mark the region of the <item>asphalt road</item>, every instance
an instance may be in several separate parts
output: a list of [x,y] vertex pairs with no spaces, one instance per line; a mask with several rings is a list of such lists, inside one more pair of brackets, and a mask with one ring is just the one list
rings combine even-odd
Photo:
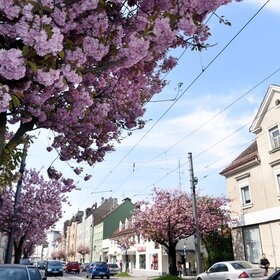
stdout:
[[[64,273],[63,277],[59,276],[48,276],[47,279],[50,280],[79,280],[83,279],[83,280],[87,279],[86,277],[86,273],[84,272],[82,272],[78,274],[74,273]],[[121,278],[112,276],[111,275],[110,280],[128,280],[128,278]],[[148,277],[131,277],[134,278],[136,280],[147,280]],[[44,272],[42,270],[40,271],[42,276],[44,275]],[[101,278],[94,278],[96,279],[101,280]],[[104,280],[107,280],[105,277]]]

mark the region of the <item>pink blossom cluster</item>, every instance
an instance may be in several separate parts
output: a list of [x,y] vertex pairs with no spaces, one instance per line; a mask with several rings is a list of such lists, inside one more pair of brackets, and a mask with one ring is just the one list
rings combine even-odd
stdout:
[[[146,201],[138,202],[137,209],[133,218],[133,225],[134,231],[142,235],[146,239],[158,242],[161,240],[160,244],[166,245],[168,248],[170,242],[176,245],[179,240],[189,237],[194,234],[195,230],[194,218],[193,217],[192,199],[189,194],[179,189],[164,190],[156,189],[155,187],[152,204]],[[230,220],[229,212],[225,209],[228,201],[224,196],[218,197],[198,196],[197,203],[199,228],[201,235],[203,235],[218,229],[223,225],[227,224]]]
[[[25,250],[32,253],[32,249],[37,245],[45,241],[45,231],[54,225],[62,216],[62,203],[67,201],[67,194],[75,187],[73,186],[66,185],[60,180],[54,180],[46,181],[39,173],[32,169],[25,171],[22,186],[20,199],[17,208],[17,216],[15,222],[16,231],[15,250],[22,253]],[[1,192],[2,203],[0,205],[0,231],[6,233],[10,232],[13,222],[14,203],[15,191],[14,187],[9,189],[3,190]]]
[[[21,132],[25,133],[34,128],[52,129],[56,134],[52,147],[59,150],[61,160],[75,159],[78,163],[84,161],[91,165],[103,160],[106,153],[113,150],[113,141],[122,139],[122,129],[130,129],[138,125],[145,111],[145,104],[156,94],[160,92],[167,82],[162,79],[162,74],[176,66],[176,59],[169,56],[169,51],[179,46],[187,47],[186,40],[191,44],[203,44],[209,35],[209,28],[204,22],[207,15],[232,0],[176,0],[142,0],[138,1],[116,0],[112,1],[84,0],[76,1],[58,0],[28,1],[0,0],[1,23],[0,28],[1,47],[0,52],[0,113],[7,115],[3,119],[12,124],[16,124]],[[0,125],[3,131],[9,126],[3,121]],[[17,103],[11,98],[15,93],[18,97]],[[18,143],[17,139],[11,139],[11,143]],[[10,142],[0,144],[8,147]]]

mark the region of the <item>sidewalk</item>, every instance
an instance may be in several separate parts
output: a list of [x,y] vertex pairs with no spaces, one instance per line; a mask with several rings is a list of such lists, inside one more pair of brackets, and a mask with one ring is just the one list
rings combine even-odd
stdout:
[[[135,274],[131,273],[133,274],[129,274],[134,278],[136,278],[140,280],[155,280],[155,279],[160,277],[161,276],[156,276],[152,275],[154,276],[145,275]],[[182,278],[182,280],[196,280],[196,276],[183,276],[179,278]]]

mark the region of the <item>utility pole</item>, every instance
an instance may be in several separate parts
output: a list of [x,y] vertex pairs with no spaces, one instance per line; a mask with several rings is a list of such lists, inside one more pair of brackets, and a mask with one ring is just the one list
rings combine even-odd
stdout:
[[13,248],[15,237],[15,230],[16,232],[15,224],[17,216],[18,210],[18,205],[21,193],[21,191],[23,175],[25,168],[25,160],[26,160],[28,144],[26,143],[25,142],[23,149],[23,154],[21,162],[19,171],[20,175],[17,185],[15,197],[14,206],[13,221],[11,230],[8,237],[7,249],[5,259],[5,263],[11,263],[12,259],[13,252]]
[[195,246],[196,258],[197,270],[197,274],[201,273],[202,269],[201,260],[200,239],[200,235],[199,226],[198,216],[196,200],[196,196],[195,187],[198,182],[198,180],[194,175],[193,168],[192,153],[188,153],[189,167],[190,180],[191,190],[192,201],[193,215],[195,226],[195,232],[194,236]]

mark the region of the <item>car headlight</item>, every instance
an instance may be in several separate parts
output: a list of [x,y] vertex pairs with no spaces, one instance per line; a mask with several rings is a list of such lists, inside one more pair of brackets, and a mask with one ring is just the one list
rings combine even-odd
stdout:
[[48,269],[46,270],[51,271],[53,270],[48,268]]

